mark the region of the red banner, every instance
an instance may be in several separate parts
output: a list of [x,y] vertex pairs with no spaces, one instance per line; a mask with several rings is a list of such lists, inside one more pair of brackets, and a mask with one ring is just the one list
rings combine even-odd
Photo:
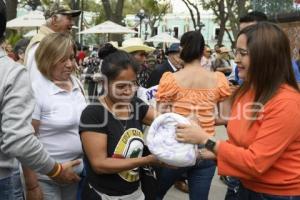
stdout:
[[300,4],[300,0],[296,0],[294,1],[296,4]]

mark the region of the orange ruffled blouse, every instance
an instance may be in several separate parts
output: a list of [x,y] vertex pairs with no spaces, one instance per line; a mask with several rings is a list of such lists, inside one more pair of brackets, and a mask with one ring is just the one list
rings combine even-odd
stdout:
[[216,88],[203,89],[199,88],[185,88],[178,85],[176,80],[174,76],[171,72],[165,72],[160,81],[156,95],[156,101],[160,103],[170,103],[172,106],[172,112],[180,114],[186,117],[192,116],[196,116],[201,127],[210,134],[213,135],[215,134],[215,114],[217,102],[222,101],[231,94],[230,90],[229,83],[224,74],[220,72],[215,72],[216,74],[218,83]]

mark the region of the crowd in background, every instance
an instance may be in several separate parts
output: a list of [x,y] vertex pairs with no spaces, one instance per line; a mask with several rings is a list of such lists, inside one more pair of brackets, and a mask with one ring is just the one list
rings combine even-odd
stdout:
[[[4,2],[0,0],[0,31],[1,35],[0,64],[1,129],[0,134],[0,197],[8,200],[23,199],[70,200],[74,199],[103,200],[119,199],[156,200],[163,199],[168,190],[178,180],[185,184],[183,190],[188,193],[191,200],[207,199],[216,168],[228,187],[225,200],[300,199],[300,122],[300,96],[299,92],[300,74],[300,60],[292,60],[288,38],[277,25],[267,22],[267,17],[262,13],[252,12],[240,19],[240,31],[234,51],[224,45],[215,45],[213,49],[206,44],[200,31],[189,31],[183,34],[179,43],[169,44],[166,49],[156,48],[146,43],[140,38],[131,38],[124,40],[120,46],[113,41],[91,48],[77,46],[70,33],[75,20],[82,12],[55,3],[45,14],[46,24],[40,27],[39,33],[29,41],[19,41],[14,47],[4,40],[6,19]],[[144,140],[147,129],[157,117],[170,112],[176,113],[188,118],[191,123],[173,125],[175,142],[193,144],[197,146],[197,163],[192,166],[175,168],[160,160],[148,150]],[[217,124],[227,126],[228,140],[222,141],[215,138]],[[250,114],[240,115],[240,107],[247,111],[249,103],[252,109]],[[21,174],[24,178],[22,187],[20,179]]]

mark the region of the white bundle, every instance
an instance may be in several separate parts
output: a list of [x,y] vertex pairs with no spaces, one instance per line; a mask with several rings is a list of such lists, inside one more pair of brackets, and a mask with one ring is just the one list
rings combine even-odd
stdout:
[[191,166],[195,165],[196,161],[196,152],[197,146],[192,144],[185,143],[181,143],[176,140],[176,125],[180,123],[181,124],[190,124],[190,121],[186,118],[178,114],[174,113],[165,113],[156,118],[150,127],[148,134],[146,138],[146,142],[151,153],[155,155],[159,160],[165,163],[173,166],[182,167]]

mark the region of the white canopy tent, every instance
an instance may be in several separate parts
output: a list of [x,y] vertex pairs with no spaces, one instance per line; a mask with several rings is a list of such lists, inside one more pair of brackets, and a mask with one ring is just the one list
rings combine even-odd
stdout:
[[36,30],[32,30],[23,35],[23,37],[28,38],[35,36],[37,33],[37,31]]
[[116,23],[110,21],[106,21],[102,23],[88,29],[82,31],[77,34],[93,34],[97,33],[114,34],[123,34],[134,33],[138,33],[135,31],[130,29],[130,28],[122,26]]
[[44,24],[45,24],[46,21],[43,12],[35,10],[36,11],[30,11],[28,14],[18,17],[7,22],[7,28],[15,29],[26,28],[35,28],[39,27]]
[[180,40],[169,35],[168,33],[164,32],[165,33],[161,33],[146,40],[146,42],[156,42],[171,43],[180,43]]

